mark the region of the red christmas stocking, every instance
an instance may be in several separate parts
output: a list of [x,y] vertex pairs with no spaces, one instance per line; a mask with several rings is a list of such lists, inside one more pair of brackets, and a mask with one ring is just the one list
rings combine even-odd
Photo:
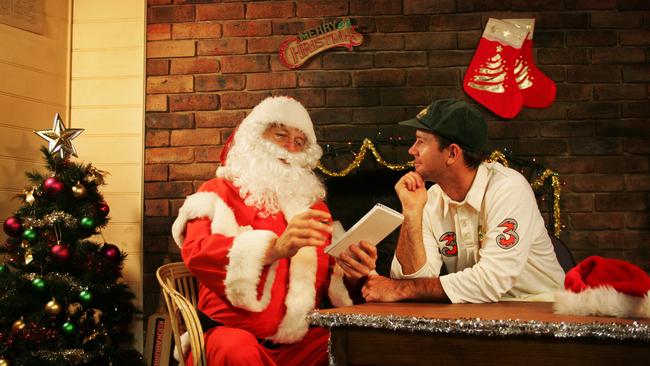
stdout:
[[516,116],[523,106],[523,97],[517,84],[513,72],[515,62],[520,53],[522,45],[526,36],[526,31],[518,28],[511,24],[496,19],[490,18],[485,28],[477,49],[464,77],[463,88],[467,94],[499,116],[510,119]]
[[532,42],[534,29],[535,19],[504,19],[503,21],[507,22],[527,32],[528,36],[524,42],[519,56],[516,61],[514,70],[515,78],[520,89],[524,99],[523,104],[525,107],[538,108],[544,108],[550,106],[554,101],[556,94],[556,86],[554,82],[537,68],[534,61],[532,51]]

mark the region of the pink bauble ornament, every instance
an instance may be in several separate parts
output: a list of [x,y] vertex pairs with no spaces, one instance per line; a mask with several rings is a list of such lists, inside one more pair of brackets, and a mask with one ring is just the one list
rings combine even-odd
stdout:
[[70,256],[70,250],[68,246],[64,244],[55,244],[51,249],[51,255],[54,261],[60,264],[64,264],[65,263],[69,260]]
[[64,185],[62,181],[55,177],[50,177],[45,179],[43,183],[43,190],[48,197],[53,198],[57,197],[64,189]]
[[101,216],[105,217],[109,214],[110,210],[109,206],[104,202],[101,203],[97,205],[98,210],[101,215]]
[[5,233],[10,236],[15,237],[22,235],[22,223],[20,219],[17,217],[13,216],[8,218],[4,221],[3,228]]
[[113,263],[118,263],[121,258],[120,250],[117,246],[112,244],[108,243],[104,244],[100,250],[100,252],[104,257],[108,259]]

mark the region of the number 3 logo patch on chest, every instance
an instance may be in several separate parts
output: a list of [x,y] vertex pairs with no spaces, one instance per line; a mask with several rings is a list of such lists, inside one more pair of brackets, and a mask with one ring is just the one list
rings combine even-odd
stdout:
[[447,232],[440,237],[439,241],[444,243],[445,247],[441,249],[442,255],[449,257],[458,256],[458,250],[457,245],[456,236],[455,232]]
[[508,218],[501,222],[498,227],[504,228],[501,234],[496,237],[496,242],[498,246],[504,249],[509,249],[513,247],[517,244],[519,240],[519,236],[516,231],[518,225],[516,219]]

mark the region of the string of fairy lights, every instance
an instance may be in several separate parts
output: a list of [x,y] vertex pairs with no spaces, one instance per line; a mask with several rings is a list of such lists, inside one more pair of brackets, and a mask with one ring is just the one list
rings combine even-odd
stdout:
[[[317,169],[324,174],[331,177],[344,177],[358,169],[366,158],[369,151],[379,165],[393,171],[401,171],[409,169],[413,167],[413,161],[409,161],[404,163],[391,163],[385,160],[375,145],[371,140],[366,138],[363,141],[357,153],[348,149],[354,158],[346,167],[338,171],[333,170],[324,166],[322,162],[318,162]],[[549,169],[544,169],[537,177],[530,182],[531,186],[534,191],[538,191],[545,186],[549,181],[553,191],[552,215],[553,235],[559,237],[561,232],[564,228],[561,222],[560,199],[562,185],[557,173]],[[488,161],[497,161],[507,167],[510,167],[510,160],[504,153],[499,150],[495,150],[489,156]]]

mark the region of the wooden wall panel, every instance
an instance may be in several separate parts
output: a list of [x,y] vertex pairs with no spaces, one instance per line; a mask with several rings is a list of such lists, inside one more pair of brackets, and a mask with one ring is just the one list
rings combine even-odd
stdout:
[[[136,306],[142,308],[142,249],[144,114],[144,89],[145,1],[113,1],[89,0],[75,2],[72,38],[71,105],[72,126],[86,130],[76,145],[81,157],[97,167],[110,173],[106,178],[107,185],[103,189],[104,196],[111,209],[110,222],[103,233],[106,241],[117,245],[128,254],[123,270],[124,280],[136,294]],[[132,329],[136,337],[136,347],[142,351],[143,345],[142,322],[136,321]]]
[[[0,23],[0,81],[0,144],[0,216],[3,220],[14,212],[20,205],[20,201],[12,199],[16,194],[21,192],[28,182],[24,175],[25,170],[33,170],[42,165],[39,149],[45,142],[34,134],[33,130],[51,128],[54,116],[58,111],[66,122],[68,115],[69,73],[69,50],[70,0],[43,0],[43,12],[36,15],[43,26],[39,34]],[[0,232],[0,240],[4,240],[5,236],[4,232]]]

